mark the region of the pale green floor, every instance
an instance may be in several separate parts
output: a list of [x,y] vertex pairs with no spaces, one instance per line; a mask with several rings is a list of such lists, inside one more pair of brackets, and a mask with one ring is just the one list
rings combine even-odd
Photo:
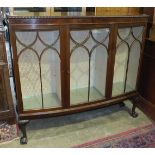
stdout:
[[29,147],[51,147],[49,148],[58,147],[70,147],[100,138],[115,134],[132,129],[146,125],[150,124],[152,121],[138,109],[135,110],[140,114],[137,118],[133,118],[129,115],[128,111],[130,110],[131,106],[130,101],[126,101],[126,106],[120,108],[118,104],[113,106],[81,113],[51,118],[46,119],[34,120],[29,123],[27,131],[28,137],[28,145],[19,145],[19,138],[11,142],[6,144],[0,145],[0,147],[24,147],[22,148]]

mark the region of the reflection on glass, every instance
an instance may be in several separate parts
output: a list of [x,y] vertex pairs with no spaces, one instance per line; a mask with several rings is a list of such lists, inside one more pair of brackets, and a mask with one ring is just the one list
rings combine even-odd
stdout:
[[91,56],[90,75],[90,89],[91,87],[90,92],[89,101],[92,101],[102,99],[105,97],[106,80],[107,65],[107,61],[108,57],[106,48],[102,46],[98,46],[94,52],[93,52]]
[[140,50],[141,50],[139,42],[135,41],[132,45],[130,51],[130,56],[128,68],[128,72],[127,76],[126,87],[125,92],[129,92],[133,90],[135,90],[136,86],[137,77],[139,62],[140,54]]
[[71,103],[72,103],[76,102],[74,103],[88,102],[88,87],[89,69],[89,57],[87,51],[84,50],[86,49],[81,48],[77,48],[72,54],[72,55],[70,59],[70,64],[71,62],[70,69],[71,75],[70,79],[71,93],[70,98],[71,96]]
[[114,74],[113,85],[112,96],[115,96],[123,94],[124,92],[128,92],[132,91],[136,89],[136,85],[137,77],[139,62],[141,47],[143,31],[143,26],[138,26],[140,27],[121,28],[118,29],[117,42],[117,47],[115,59],[115,63]]
[[71,54],[70,59],[70,94],[71,100],[70,98],[71,105],[99,100],[104,99],[105,97],[106,74],[107,68],[108,49],[109,37],[109,29],[106,28],[104,29],[82,30],[78,31],[78,30],[70,32],[71,36],[70,45]]
[[44,106],[45,108],[56,107],[61,106],[61,89],[60,82],[61,84],[60,77],[60,61],[59,56],[55,51],[48,49],[50,50],[45,51],[43,55],[42,54],[41,65],[41,71],[42,82],[43,96],[43,100]]
[[119,45],[116,51],[115,64],[114,68],[114,72],[113,85],[112,96],[120,95],[120,94],[124,93],[125,81],[126,71],[127,67],[128,51],[129,50],[127,45],[124,43],[123,43]]
[[49,108],[60,107],[61,105],[61,93],[60,66],[60,46],[59,31],[55,31],[25,32],[19,31],[21,32],[16,32],[16,42],[18,58],[18,62],[20,78],[21,87],[23,102],[23,106],[24,110]]
[[21,88],[23,100],[23,105],[25,110],[30,109],[41,109],[42,107],[41,89],[40,80],[40,75],[39,77],[40,71],[39,66],[39,62],[36,55],[33,51],[29,50],[25,50],[20,56],[18,62],[20,77]]

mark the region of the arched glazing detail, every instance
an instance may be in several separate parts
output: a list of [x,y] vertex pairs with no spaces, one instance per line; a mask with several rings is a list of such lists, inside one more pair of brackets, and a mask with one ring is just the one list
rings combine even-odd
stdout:
[[19,71],[20,77],[21,87],[23,102],[23,109],[26,110],[43,109],[56,107],[60,107],[61,103],[60,72],[60,35],[58,30],[52,30],[50,31],[18,31],[14,34],[16,34],[16,43],[18,62]]
[[106,81],[107,63],[108,55],[109,33],[109,28],[97,28],[99,29],[94,29],[88,30],[90,29],[82,30],[74,30],[70,31],[70,93],[71,101],[70,99],[71,105],[72,105],[99,100],[101,100],[105,98],[105,89]]
[[119,28],[118,29],[117,38],[117,42],[115,59],[114,74],[113,81],[113,85],[112,96],[115,96],[123,94],[124,92],[128,92],[133,91],[136,89],[137,76],[139,63],[141,48],[142,44],[142,40],[144,28],[143,26],[139,26],[135,27]]

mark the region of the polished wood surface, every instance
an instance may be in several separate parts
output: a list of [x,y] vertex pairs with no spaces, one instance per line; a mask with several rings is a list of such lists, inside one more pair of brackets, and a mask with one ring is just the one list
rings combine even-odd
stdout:
[[[18,29],[18,26],[23,25],[29,29],[30,27],[33,29],[38,28],[30,26],[33,25],[35,26],[39,25],[45,26],[45,24],[57,25],[72,24],[80,24],[80,23],[84,25],[85,24],[93,24],[97,23],[111,24],[114,22],[119,23],[126,23],[130,24],[130,23],[134,25],[142,22],[146,23],[148,19],[149,16],[147,15],[128,16],[127,16],[99,16],[95,15],[91,16],[44,16],[46,17],[40,16],[8,16],[9,22],[10,20],[10,25],[16,25]],[[47,25],[46,25],[47,27],[49,26]],[[26,24],[28,25],[25,25]]]

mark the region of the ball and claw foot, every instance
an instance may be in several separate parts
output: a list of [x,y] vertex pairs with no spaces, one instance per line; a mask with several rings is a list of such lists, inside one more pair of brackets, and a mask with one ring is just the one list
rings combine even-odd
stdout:
[[20,144],[27,144],[28,140],[27,141],[27,137],[21,137],[20,140]]
[[22,135],[20,139],[20,144],[21,144],[24,145],[22,144],[27,144],[28,141],[26,131],[26,126],[29,122],[29,120],[20,120],[19,123],[19,127],[21,131]]
[[134,110],[132,113],[131,111],[131,116],[134,118],[138,117],[138,112],[137,114]]

